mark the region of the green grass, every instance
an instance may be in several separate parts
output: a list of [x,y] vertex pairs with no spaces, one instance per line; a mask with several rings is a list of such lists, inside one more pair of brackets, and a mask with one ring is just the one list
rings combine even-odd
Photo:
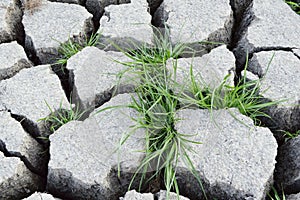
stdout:
[[[142,84],[136,88],[136,97],[133,95],[133,103],[129,107],[137,111],[140,115],[138,118],[134,119],[136,123],[136,128],[142,128],[146,130],[145,141],[145,157],[132,180],[133,183],[137,174],[142,173],[143,175],[140,181],[140,186],[143,183],[146,172],[154,170],[155,172],[152,178],[163,175],[164,179],[164,183],[167,191],[167,198],[169,198],[170,191],[174,189],[179,196],[179,188],[175,177],[176,175],[176,170],[179,159],[185,163],[187,168],[193,173],[198,180],[201,187],[201,181],[187,153],[191,151],[190,146],[191,143],[200,144],[199,142],[190,140],[191,135],[179,133],[174,129],[174,124],[179,120],[174,117],[178,109],[178,99],[172,92],[172,85],[169,85],[167,70],[158,69],[157,73],[149,73],[146,66],[143,72]],[[153,76],[153,74],[161,74],[157,76]],[[122,141],[123,144],[126,141]]]
[[[238,83],[234,86],[230,85],[230,81],[231,75],[227,75],[219,85],[215,88],[211,88],[205,84],[203,80],[195,75],[194,76],[192,64],[190,70],[189,77],[186,79],[189,80],[189,88],[188,86],[189,93],[193,93],[193,96],[184,94],[185,95],[179,99],[187,105],[198,105],[202,109],[211,109],[209,110],[218,109],[237,108],[241,113],[249,117],[253,120],[256,125],[260,124],[259,117],[269,117],[265,112],[265,108],[276,105],[284,101],[285,100],[271,101],[266,101],[262,95],[264,91],[261,91],[261,86],[263,79],[251,80],[246,80],[247,74],[246,70],[248,63],[246,63],[244,72],[243,76]],[[177,66],[173,67],[177,69]]]
[[[129,68],[120,74],[119,77],[139,77],[129,81],[136,83],[135,93],[132,97],[132,103],[126,106],[137,111],[139,117],[133,118],[135,125],[121,140],[119,149],[137,129],[145,129],[145,148],[144,150],[145,156],[133,177],[130,183],[129,190],[136,179],[141,176],[139,180],[141,190],[142,185],[156,178],[163,177],[163,181],[167,192],[167,199],[169,199],[170,192],[174,190],[179,195],[179,187],[176,178],[176,171],[179,160],[180,159],[197,179],[200,187],[205,195],[199,175],[197,174],[192,162],[187,153],[191,151],[190,144],[199,144],[201,142],[189,140],[193,135],[183,133],[179,133],[175,130],[174,125],[179,119],[174,118],[179,108],[179,102],[177,96],[172,91],[174,86],[166,69],[166,61],[171,58],[177,59],[183,51],[187,49],[183,44],[171,45],[163,35],[158,36],[163,38],[155,38],[155,46],[151,48],[145,45],[134,50],[121,50],[127,57],[131,58],[132,62],[121,63]],[[150,178],[146,178],[148,173],[155,171]]]
[[292,9],[293,10],[298,14],[300,15],[300,3],[292,2],[294,1],[289,1],[285,0],[285,1]]
[[298,137],[300,134],[300,130],[296,131],[295,133],[293,133],[286,131],[282,131],[284,132],[284,136],[285,140],[286,141],[290,139],[292,139]]
[[269,192],[267,196],[268,196],[269,200],[286,200],[284,192],[282,190],[282,196],[280,195],[274,187],[272,187],[272,191]]
[[80,51],[84,48],[88,46],[93,46],[97,45],[100,35],[101,34],[92,34],[90,38],[85,40],[82,44],[75,42],[74,42],[70,37],[67,42],[64,43],[60,42],[60,47],[58,48],[58,52],[63,56],[56,62],[57,64],[66,65],[68,60],[68,59]]
[[[176,59],[187,49],[183,44],[171,45],[168,40],[160,38],[156,38],[156,45],[150,48],[146,45],[131,51],[125,50],[120,50],[133,61],[124,63],[117,61],[129,68],[122,72],[117,76],[121,79],[125,78],[136,84],[135,95],[132,95],[132,103],[128,105],[118,105],[110,108],[117,108],[126,106],[137,111],[138,116],[131,119],[136,123],[131,129],[120,141],[119,150],[125,144],[127,139],[131,137],[137,129],[145,129],[145,147],[144,151],[145,156],[132,178],[129,189],[139,176],[140,189],[144,183],[147,183],[156,177],[163,177],[163,181],[167,192],[167,200],[171,191],[175,191],[179,199],[179,187],[176,177],[176,172],[179,161],[184,163],[186,167],[195,177],[198,181],[199,185],[199,190],[202,190],[204,197],[207,198],[199,176],[193,163],[189,156],[190,153],[194,153],[191,144],[201,144],[201,141],[190,140],[194,133],[180,133],[174,128],[176,123],[181,119],[176,119],[176,114],[179,110],[192,105],[197,105],[202,109],[223,109],[235,107],[239,109],[239,111],[255,120],[260,116],[267,116],[262,109],[274,105],[280,102],[265,102],[263,97],[259,95],[261,82],[259,80],[251,81],[246,80],[246,69],[243,77],[237,86],[231,86],[227,84],[230,76],[226,76],[219,86],[215,88],[211,88],[206,85],[193,74],[193,69],[191,65],[189,76],[189,86],[187,87],[178,83],[176,79],[177,64]],[[173,67],[173,74],[168,71],[166,65],[169,58],[174,58]],[[148,179],[148,172],[154,171],[152,176]],[[135,77],[133,80],[127,77]],[[98,111],[100,112],[108,108]]]
[[75,109],[73,108],[71,102],[69,106],[70,106],[68,110],[64,109],[61,102],[60,107],[58,110],[53,110],[50,105],[46,102],[46,104],[51,113],[50,114],[50,115],[44,118],[39,119],[39,121],[43,121],[47,124],[49,125],[49,129],[51,133],[53,133],[58,129],[65,124],[66,124],[71,121],[78,120],[82,117],[85,112],[79,111],[76,107]]

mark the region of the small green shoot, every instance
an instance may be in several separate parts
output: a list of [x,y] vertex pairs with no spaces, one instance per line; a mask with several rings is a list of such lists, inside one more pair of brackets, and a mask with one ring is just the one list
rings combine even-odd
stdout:
[[173,58],[178,58],[182,53],[188,49],[187,46],[182,43],[179,43],[174,45],[170,42],[168,37],[169,33],[169,29],[166,28],[165,32],[161,33],[156,27],[152,27],[158,35],[154,35],[153,41],[154,45],[155,46],[151,46],[147,44],[144,44],[140,46],[136,45],[133,49],[121,49],[120,47],[114,46],[122,52],[128,57],[134,61],[130,63],[122,63],[125,65],[134,65],[135,67],[138,65],[158,65],[165,64],[168,59]]
[[231,75],[229,74],[225,77],[221,83],[215,88],[211,88],[206,85],[202,80],[198,80],[196,76],[193,74],[193,70],[191,65],[190,72],[190,85],[189,89],[194,97],[187,96],[181,97],[181,101],[188,102],[191,104],[197,104],[200,108],[205,109],[215,109],[238,108],[239,112],[249,117],[254,120],[255,124],[259,124],[259,117],[270,117],[264,112],[267,107],[277,105],[285,100],[275,101],[266,101],[262,95],[264,91],[261,91],[261,80],[259,79],[250,81],[246,79],[246,70],[248,63],[246,64],[243,76],[239,82],[234,86],[228,84]]
[[82,112],[77,109],[79,108],[74,109],[71,103],[69,110],[64,109],[62,105],[62,101],[60,104],[60,108],[58,110],[54,111],[47,102],[45,102],[47,106],[51,113],[50,114],[50,115],[44,118],[39,119],[39,121],[43,121],[50,125],[50,127],[49,128],[51,133],[53,133],[58,129],[65,124],[66,124],[71,121],[78,120],[82,117],[85,112]]
[[92,34],[90,38],[85,40],[82,44],[75,42],[70,38],[69,38],[67,42],[64,43],[60,42],[60,46],[58,50],[58,51],[62,56],[62,58],[61,58],[56,62],[57,64],[66,65],[68,59],[80,51],[84,48],[88,46],[93,46],[97,45],[100,35],[101,34]]
[[270,200],[286,200],[284,192],[282,190],[282,197],[280,197],[280,195],[274,187],[272,187],[272,191],[268,193],[268,196]]
[[298,14],[300,15],[300,3],[292,2],[294,1],[289,1],[285,0],[285,1],[292,9],[293,10]]
[[289,141],[287,140],[292,139],[298,137],[300,134],[300,130],[296,131],[295,133],[287,132],[289,131],[284,131],[283,130],[284,134],[285,141]]

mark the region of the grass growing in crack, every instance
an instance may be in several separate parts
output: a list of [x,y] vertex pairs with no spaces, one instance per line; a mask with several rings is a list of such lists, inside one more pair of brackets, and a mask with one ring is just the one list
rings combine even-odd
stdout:
[[50,128],[51,133],[53,133],[58,129],[65,124],[66,124],[71,121],[78,120],[82,117],[85,112],[80,111],[78,108],[73,108],[71,102],[70,105],[69,110],[64,109],[62,105],[62,103],[60,103],[60,107],[58,110],[54,111],[48,103],[46,101],[46,104],[51,113],[50,114],[50,115],[44,118],[39,119],[39,121],[43,121],[50,125],[49,130]]
[[289,1],[285,0],[285,1],[292,9],[293,10],[298,14],[300,15],[300,3],[292,2],[294,1]]
[[[125,70],[120,77],[126,76],[127,73],[139,78],[132,80],[137,86],[135,90],[136,95],[132,97],[132,102],[128,107],[135,110],[139,113],[138,117],[133,119],[136,125],[131,129],[133,130],[126,134],[120,142],[120,148],[133,133],[133,131],[141,128],[145,130],[145,148],[144,150],[145,156],[131,180],[129,187],[130,188],[140,173],[141,175],[139,190],[145,182],[148,183],[157,178],[163,177],[165,187],[167,191],[167,199],[169,199],[171,190],[175,190],[179,200],[179,187],[176,178],[176,172],[179,159],[183,162],[190,171],[197,179],[205,197],[206,195],[199,176],[188,154],[189,151],[192,151],[191,144],[202,144],[197,141],[190,140],[193,135],[178,133],[173,126],[179,120],[174,117],[179,107],[179,102],[177,96],[172,91],[174,82],[170,80],[170,76],[167,71],[166,66],[166,61],[171,58],[178,58],[183,51],[187,49],[183,44],[172,45],[165,39],[157,37],[155,46],[151,48],[145,45],[132,51],[121,50],[126,56],[132,59],[132,62],[123,63],[118,62],[124,65],[128,66],[129,70]],[[147,175],[148,172],[155,172],[148,180]]]
[[[187,95],[185,92],[185,87],[176,82],[176,73],[177,67],[175,63],[173,66],[175,75],[173,76],[167,72],[166,61],[171,58],[177,59],[186,48],[181,44],[173,46],[163,39],[152,48],[145,46],[138,48],[133,51],[121,51],[127,56],[132,59],[132,62],[122,63],[130,69],[121,72],[122,77],[128,73],[135,74],[138,79],[134,80],[137,86],[135,90],[136,95],[132,97],[132,102],[128,107],[135,110],[139,113],[139,117],[132,119],[135,121],[135,125],[130,132],[125,134],[120,141],[120,148],[133,133],[137,129],[141,128],[145,130],[145,156],[131,180],[129,188],[132,186],[136,178],[141,174],[140,185],[140,189],[143,183],[148,182],[157,177],[163,176],[165,185],[167,192],[167,199],[169,199],[170,191],[175,190],[179,199],[179,187],[176,178],[176,173],[178,162],[182,161],[198,181],[206,200],[207,198],[199,176],[189,156],[188,152],[192,151],[191,144],[202,144],[198,141],[193,141],[191,138],[193,133],[178,133],[175,129],[175,124],[179,119],[174,118],[181,105],[192,104],[197,104],[200,108],[217,109],[237,107],[241,113],[249,116],[255,120],[260,116],[267,116],[262,110],[267,107],[279,103],[277,102],[264,102],[263,97],[259,95],[260,91],[260,81],[246,81],[246,74],[237,86],[234,87],[227,84],[230,76],[226,76],[219,86],[215,88],[210,88],[198,82],[197,78],[194,76],[192,68],[190,70],[190,91],[194,96]],[[155,171],[153,175],[149,180],[147,172]]]
[[90,38],[88,39],[87,40],[85,35],[82,43],[76,42],[70,38],[69,38],[67,42],[63,43],[58,41],[60,44],[58,51],[62,56],[56,63],[58,64],[65,65],[67,64],[68,59],[80,51],[84,48],[88,46],[93,46],[97,45],[100,35],[101,34],[92,34]]
[[298,137],[300,134],[300,130],[299,130],[294,133],[289,132],[287,131],[283,131],[284,135],[285,141],[289,141],[287,140],[292,139]]
[[178,43],[174,45],[173,46],[169,40],[169,29],[165,27],[165,32],[161,33],[156,27],[152,27],[154,30],[159,35],[154,35],[153,40],[154,46],[151,46],[147,44],[143,44],[142,46],[135,45],[135,49],[123,49],[115,45],[114,46],[128,57],[134,61],[131,63],[122,63],[126,65],[127,65],[131,64],[135,66],[139,65],[143,65],[147,64],[150,65],[165,64],[168,59],[173,58],[178,58],[184,51],[188,51],[188,47],[182,43]]
[[[202,188],[202,185],[199,177],[191,160],[188,155],[188,152],[191,151],[190,146],[191,143],[198,144],[202,144],[196,141],[190,140],[191,135],[179,133],[175,130],[174,125],[177,120],[175,115],[179,107],[179,103],[177,97],[173,94],[168,75],[165,66],[152,66],[151,73],[148,69],[149,65],[143,65],[143,69],[141,79],[141,84],[136,89],[136,97],[132,97],[133,103],[128,106],[137,111],[140,115],[138,118],[134,119],[136,123],[135,129],[142,128],[146,131],[145,140],[145,156],[132,179],[129,187],[130,187],[138,174],[141,173],[142,177],[140,180],[140,188],[145,181],[149,181],[159,176],[163,176],[165,185],[167,192],[167,199],[169,199],[170,191],[175,190],[179,198],[179,187],[176,178],[176,169],[180,158],[186,166],[197,179]],[[151,172],[155,171],[154,175],[149,180],[145,180],[147,172]],[[122,144],[126,143],[126,139],[121,143]],[[139,71],[141,66],[138,67]]]
[[190,72],[189,76],[190,81],[190,85],[189,89],[193,96],[184,95],[181,99],[186,104],[193,104],[198,106],[203,109],[216,109],[237,108],[241,114],[245,115],[249,117],[253,120],[255,124],[260,124],[259,117],[269,117],[265,112],[265,108],[276,105],[284,101],[285,100],[271,101],[273,102],[267,101],[261,94],[265,91],[261,91],[261,80],[246,80],[246,69],[248,64],[246,61],[246,64],[243,76],[239,82],[234,86],[228,85],[229,81],[230,75],[227,75],[219,85],[215,88],[211,88],[205,84],[204,85],[202,80],[197,80],[197,77],[193,73],[192,65],[190,68]]
[[267,195],[269,200],[286,200],[286,198],[284,193],[282,190],[282,197],[280,197],[280,195],[274,187],[272,187],[272,189]]

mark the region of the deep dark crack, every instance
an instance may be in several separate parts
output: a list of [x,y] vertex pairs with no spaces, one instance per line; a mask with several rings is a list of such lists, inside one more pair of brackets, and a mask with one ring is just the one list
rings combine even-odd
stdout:
[[[151,14],[152,18],[154,14],[163,2],[163,0],[147,0],[149,9],[150,16]],[[153,22],[152,23],[154,26]]]
[[40,130],[37,124],[35,123],[23,116],[11,113],[11,117],[20,123],[24,130],[33,138],[39,143],[39,144],[48,146],[48,142],[43,139],[40,138],[44,135],[42,135]]
[[6,147],[6,145],[0,138],[0,150],[4,155],[6,157],[15,157],[20,159],[29,170],[33,173],[38,175],[42,177],[46,177],[46,174],[36,169],[29,161],[26,156],[23,155],[19,152],[12,151],[8,151]]
[[74,76],[72,72],[69,71],[66,67],[59,64],[52,64],[51,67],[52,71],[57,75],[61,83],[61,85],[69,102],[71,103],[72,101],[72,95],[74,84],[73,79],[74,81]]
[[251,54],[260,52],[265,51],[284,51],[293,52],[293,49],[296,49],[296,47],[290,47],[274,46],[275,47],[269,46],[271,47],[254,47],[253,51],[248,53],[252,53]]
[[253,2],[253,0],[244,0],[240,1],[234,0],[230,0],[230,5],[233,12],[233,16],[234,20],[232,30],[231,37],[231,41],[229,45],[228,44],[228,48],[232,50],[237,47],[238,44],[246,32],[249,26],[254,18],[254,14],[252,10]]
[[[249,50],[253,48],[253,46],[249,43],[245,37],[245,35],[247,31],[249,26],[253,20],[254,18],[254,14],[252,10],[253,4],[253,0],[247,1],[249,0],[240,1],[234,0],[230,0],[230,5],[232,9],[233,13],[233,18],[234,18],[232,30],[231,35],[230,44],[226,47],[233,52],[236,59],[235,65],[236,65],[235,81],[236,85],[239,81],[241,77],[241,72],[244,68],[246,63],[247,55],[248,55],[250,59],[252,55],[249,55]],[[241,45],[241,43],[248,44],[246,45]]]
[[13,3],[8,9],[6,18],[7,24],[12,24],[12,27],[9,27],[13,30],[13,34],[16,39],[17,43],[20,44],[23,48],[28,58],[34,65],[38,65],[40,64],[40,60],[37,56],[33,43],[30,37],[26,35],[24,26],[22,22],[24,13],[24,8],[21,0],[14,0]]

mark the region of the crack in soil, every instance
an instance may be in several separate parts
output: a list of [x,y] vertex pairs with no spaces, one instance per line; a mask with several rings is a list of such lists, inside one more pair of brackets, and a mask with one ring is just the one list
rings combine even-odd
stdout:
[[19,122],[25,131],[40,144],[44,146],[45,144],[47,147],[48,143],[43,139],[40,138],[44,136],[41,133],[39,126],[35,123],[30,120],[24,116],[19,115],[11,113],[11,112],[12,111],[8,110],[10,113],[12,118]]
[[0,150],[4,155],[6,157],[15,157],[20,159],[29,170],[33,173],[42,177],[46,177],[47,174],[41,172],[34,167],[27,158],[27,157],[23,155],[19,152],[12,151],[8,151],[6,147],[6,145],[0,138]]

